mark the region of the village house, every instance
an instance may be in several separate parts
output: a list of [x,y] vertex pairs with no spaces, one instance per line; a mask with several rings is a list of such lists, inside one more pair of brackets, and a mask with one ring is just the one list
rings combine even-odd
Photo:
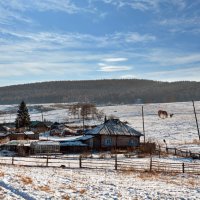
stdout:
[[39,140],[39,134],[35,134],[34,132],[30,131],[26,131],[22,132],[12,132],[9,136],[11,141],[12,140]]
[[3,125],[0,125],[0,133],[7,133],[9,130],[9,128]]
[[41,133],[49,130],[50,128],[47,123],[39,121],[32,121],[30,125],[30,130],[36,133]]
[[140,145],[140,137],[144,135],[143,134],[131,127],[126,124],[118,119],[112,119],[108,120],[105,120],[103,124],[99,125],[95,128],[86,131],[85,134],[88,136],[94,136],[91,139],[86,141],[90,148],[94,150],[106,150],[117,149],[132,148],[139,147]]

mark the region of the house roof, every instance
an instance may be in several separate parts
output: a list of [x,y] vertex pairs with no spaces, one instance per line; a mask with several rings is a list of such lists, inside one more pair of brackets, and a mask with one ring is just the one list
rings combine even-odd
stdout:
[[0,130],[1,132],[5,132],[9,131],[9,128],[3,125],[0,125]]
[[61,141],[60,146],[87,146],[89,145],[82,143],[84,142],[78,141],[64,141],[66,142],[62,142]]
[[95,136],[89,135],[81,135],[79,136],[74,136],[66,137],[50,136],[41,136],[40,139],[41,140],[58,141],[59,142],[71,142],[80,141],[84,141],[92,138]]
[[31,125],[30,126],[34,128],[34,127],[41,126],[46,126],[47,128],[47,126],[44,122],[38,121],[31,121]]
[[143,136],[143,134],[131,127],[122,122],[118,119],[109,119],[111,120],[107,120],[102,124],[93,129],[89,130],[87,130],[85,134],[88,135],[120,135],[135,136],[139,136],[137,137]]
[[60,146],[60,143],[55,141],[39,141],[31,143],[31,144],[35,146],[35,145],[39,146],[37,145],[44,146]]

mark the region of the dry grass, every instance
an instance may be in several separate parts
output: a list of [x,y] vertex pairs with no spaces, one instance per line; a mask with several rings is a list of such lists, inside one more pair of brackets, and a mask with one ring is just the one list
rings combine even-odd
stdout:
[[160,177],[160,173],[156,172],[141,172],[138,174],[138,178],[145,180],[148,180],[154,178],[159,178]]
[[86,191],[86,189],[81,189],[79,192],[80,194],[84,194]]
[[70,185],[66,188],[68,189],[72,189],[70,190],[76,191],[76,188],[74,186]]
[[184,141],[184,144],[200,144],[200,141],[196,139],[193,139],[193,141]]
[[92,154],[89,152],[83,152],[85,153],[81,154],[81,157],[84,158],[92,158]]
[[0,172],[0,177],[4,177],[5,173],[4,172]]
[[193,187],[198,186],[198,181],[197,181],[193,179],[189,179],[188,178],[187,183],[190,187]]
[[49,186],[45,185],[46,186],[41,186],[38,188],[42,191],[46,192],[50,192],[51,191]]
[[66,194],[67,195],[65,195],[61,198],[64,200],[70,200],[70,196]]
[[122,170],[123,175],[130,175],[136,172],[136,170],[132,167],[127,167]]
[[28,184],[32,184],[33,182],[33,180],[29,177],[21,177],[21,181],[25,184],[27,185]]

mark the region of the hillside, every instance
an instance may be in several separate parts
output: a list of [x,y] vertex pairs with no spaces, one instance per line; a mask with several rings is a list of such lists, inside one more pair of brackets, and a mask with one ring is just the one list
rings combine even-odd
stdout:
[[200,100],[200,82],[191,82],[185,81],[168,83],[170,82],[162,82],[147,80],[129,79],[127,80],[103,80],[81,81],[59,81],[36,83],[12,86],[0,87],[0,104],[12,104],[19,103],[22,99],[29,103],[52,103],[75,102],[93,102],[97,104],[114,104],[145,103],[153,103],[176,102],[190,101],[192,99],[196,100]]

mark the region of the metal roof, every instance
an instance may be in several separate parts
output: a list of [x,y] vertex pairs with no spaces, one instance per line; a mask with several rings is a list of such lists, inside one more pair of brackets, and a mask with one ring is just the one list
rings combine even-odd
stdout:
[[120,135],[135,136],[139,136],[137,137],[143,136],[143,134],[133,128],[122,122],[118,119],[110,119],[105,121],[104,124],[102,124],[93,129],[87,131],[86,134],[89,135],[98,135],[96,134],[105,135]]

